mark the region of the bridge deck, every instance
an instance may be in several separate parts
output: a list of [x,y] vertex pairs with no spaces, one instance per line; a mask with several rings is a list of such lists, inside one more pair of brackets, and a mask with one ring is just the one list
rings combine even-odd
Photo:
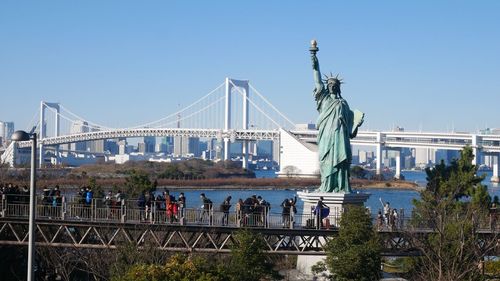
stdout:
[[[226,218],[224,213],[211,210],[207,212],[195,209],[184,209],[176,218],[171,221],[165,210],[159,210],[154,207],[150,211],[129,206],[125,203],[115,208],[105,207],[95,201],[89,205],[72,202],[64,202],[58,206],[37,203],[37,214],[35,239],[38,246],[89,248],[116,248],[119,244],[132,243],[139,248],[148,243],[163,250],[185,252],[229,252],[235,243],[234,233],[243,227],[262,234],[266,242],[267,252],[279,254],[324,255],[324,247],[328,241],[338,234],[338,228],[334,227],[338,221],[337,217],[329,216],[332,226],[325,228],[318,228],[313,215],[308,216],[273,214],[269,212],[246,214],[228,213]],[[1,201],[0,220],[0,245],[28,245],[28,204],[23,202],[9,202],[5,199]],[[383,255],[398,256],[417,255],[418,251],[411,245],[407,236],[409,231],[425,235],[433,231],[427,228],[413,229],[406,228],[406,221],[402,219],[391,229],[385,226],[378,228],[383,248]],[[485,237],[496,235],[496,231],[485,228],[479,232]]]

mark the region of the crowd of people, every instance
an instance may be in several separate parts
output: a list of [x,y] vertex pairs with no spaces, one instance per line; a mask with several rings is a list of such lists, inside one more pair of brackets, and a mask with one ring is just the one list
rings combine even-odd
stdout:
[[4,195],[8,197],[6,198],[11,201],[18,202],[29,202],[29,190],[27,186],[25,185],[21,186],[15,185],[11,183],[6,183],[4,184],[0,183],[0,195]]
[[384,227],[390,229],[390,230],[394,230],[398,228],[400,223],[399,219],[399,215],[397,209],[391,207],[389,202],[383,203],[381,199],[380,198],[383,209],[378,211],[377,216],[377,220],[376,225],[378,230],[384,229]]
[[[181,191],[177,197],[166,189],[161,192],[142,192],[135,200],[128,200],[128,208],[139,210],[139,219],[143,222],[151,221],[153,211],[165,214],[164,222],[178,223],[185,217],[186,203],[186,195]],[[126,195],[120,190],[115,191],[109,190],[96,195],[91,187],[84,186],[78,192],[72,202],[78,204],[81,208],[77,215],[82,218],[90,217],[90,208],[94,203],[99,208],[105,208],[107,219],[119,219],[119,210],[125,203]],[[267,227],[272,205],[261,196],[255,194],[244,199],[240,197],[234,205],[233,211],[236,215],[231,223],[242,226],[258,226]],[[214,222],[214,213],[219,213],[217,224],[229,225],[231,209],[233,207],[232,196],[226,196],[216,209],[212,200],[207,197],[205,193],[200,193],[200,199],[201,205],[196,215],[198,223]],[[399,216],[398,211],[390,206],[389,202],[382,203],[383,208],[379,210],[376,219],[376,227],[380,230],[386,228],[393,230],[397,229],[399,225]],[[8,183],[0,185],[0,194],[10,202],[29,203],[29,188]],[[311,210],[315,218],[307,222],[308,227],[329,228],[329,209],[321,196],[316,205]],[[292,198],[285,198],[280,205],[282,227],[289,228],[294,224],[293,219],[297,211],[297,197]],[[42,188],[41,201],[44,206],[57,207],[62,206],[63,198],[58,185],[50,188]],[[493,213],[490,225],[496,225],[496,212]]]
[[149,221],[151,218],[151,213],[153,209],[165,212],[166,220],[171,223],[179,222],[180,218],[184,217],[184,210],[186,206],[186,197],[182,191],[177,198],[172,194],[170,194],[169,190],[165,190],[161,193],[157,193],[151,192],[150,193],[142,192],[139,196],[136,203],[138,208],[140,209],[140,221]]

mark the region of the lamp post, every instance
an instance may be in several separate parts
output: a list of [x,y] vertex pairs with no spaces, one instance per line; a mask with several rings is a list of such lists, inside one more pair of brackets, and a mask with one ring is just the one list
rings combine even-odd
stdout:
[[34,249],[35,241],[34,237],[35,229],[35,211],[36,189],[35,185],[36,177],[36,158],[37,136],[36,132],[30,134],[24,131],[17,131],[13,133],[11,139],[14,141],[26,141],[31,140],[32,145],[31,148],[31,161],[30,184],[30,192],[29,215],[29,233],[28,256],[27,281],[34,281],[34,268],[33,264],[34,256]]

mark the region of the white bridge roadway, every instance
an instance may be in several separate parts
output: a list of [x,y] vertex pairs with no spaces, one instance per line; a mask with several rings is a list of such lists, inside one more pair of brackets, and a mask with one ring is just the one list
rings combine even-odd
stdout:
[[[500,153],[500,135],[483,135],[464,133],[439,133],[417,132],[392,132],[362,131],[350,142],[354,145],[376,146],[381,144],[385,149],[410,148],[429,148],[451,150],[461,150],[464,146],[468,145],[475,149],[480,149],[482,153]],[[209,138],[230,139],[234,141],[243,140],[279,140],[280,136],[279,130],[248,130],[236,129],[232,130],[212,129],[157,128],[159,129],[144,128],[139,129],[122,129],[82,133],[53,137],[49,137],[39,140],[42,145],[47,146],[57,145],[77,142],[107,139],[153,136],[161,137],[164,136],[176,136]],[[303,131],[293,131],[289,131],[303,141],[314,143],[316,142],[317,131],[313,130]],[[20,148],[31,146],[29,141],[17,142]]]

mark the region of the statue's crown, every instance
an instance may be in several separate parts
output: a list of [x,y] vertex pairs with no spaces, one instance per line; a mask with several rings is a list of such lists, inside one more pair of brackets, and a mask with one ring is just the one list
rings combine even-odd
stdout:
[[326,75],[324,75],[325,79],[323,81],[326,83],[331,82],[337,84],[343,84],[343,82],[341,78],[339,78],[339,75],[333,76],[333,75],[330,71],[330,76]]

